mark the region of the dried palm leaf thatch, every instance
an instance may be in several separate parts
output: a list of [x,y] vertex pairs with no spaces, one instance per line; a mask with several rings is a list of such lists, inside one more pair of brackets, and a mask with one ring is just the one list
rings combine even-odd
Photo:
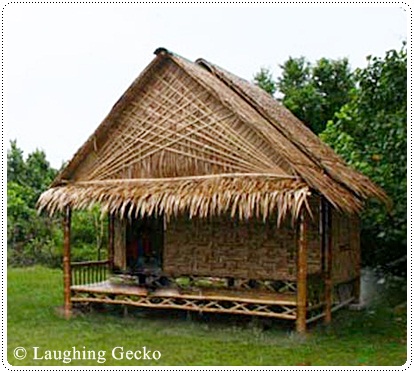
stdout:
[[105,119],[53,182],[52,188],[43,194],[39,201],[39,207],[53,213],[68,205],[74,208],[85,208],[99,202],[104,210],[124,214],[177,214],[185,211],[191,215],[208,216],[225,212],[243,218],[259,215],[265,219],[276,211],[280,219],[289,212],[295,217],[310,191],[326,198],[336,210],[353,214],[361,210],[366,199],[372,197],[390,203],[385,192],[366,177],[351,168],[290,112],[263,91],[246,81],[204,60],[192,62],[161,48],[155,52],[156,57],[133,83],[115,105]]
[[[203,59],[197,59],[196,64],[202,66],[215,76],[222,81],[250,104],[262,115],[268,120],[271,125],[293,143],[301,153],[302,152],[336,182],[343,185],[357,195],[364,199],[372,196],[388,204],[391,202],[383,189],[373,183],[369,178],[355,170],[344,162],[344,160],[331,149],[328,145],[323,142],[307,127],[287,109],[262,89],[231,73]],[[306,181],[306,173],[303,177]]]
[[272,214],[276,214],[279,224],[288,213],[292,214],[292,219],[296,219],[302,206],[307,206],[307,198],[310,193],[309,188],[302,182],[294,178],[282,178],[269,175],[245,174],[223,174],[192,177],[153,179],[110,180],[79,182],[52,188],[43,193],[39,199],[38,204],[39,211],[46,210],[51,214],[61,211],[67,206],[76,209],[87,209],[95,204],[99,204],[103,212],[115,213],[121,216],[140,216],[156,214],[163,214],[168,217],[188,213],[190,218],[195,216],[206,217],[228,213],[233,217],[241,219],[248,219],[252,217],[258,217],[265,220]]
[[314,134],[288,110],[261,89],[246,81],[200,58],[196,64],[175,55],[169,57],[228,107],[266,139],[266,142],[286,160],[295,174],[299,175],[310,187],[320,192],[335,208],[350,213],[358,212],[363,206],[363,200],[372,197],[377,198],[390,206],[391,202],[385,192],[366,177],[349,166],[327,145]]

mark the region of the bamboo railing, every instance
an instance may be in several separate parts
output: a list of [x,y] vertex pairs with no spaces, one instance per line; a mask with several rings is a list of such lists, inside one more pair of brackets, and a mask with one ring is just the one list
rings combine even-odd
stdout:
[[109,270],[109,260],[104,260],[102,261],[95,261],[79,262],[75,262],[71,263],[71,285],[83,285],[97,283],[105,281],[107,279]]

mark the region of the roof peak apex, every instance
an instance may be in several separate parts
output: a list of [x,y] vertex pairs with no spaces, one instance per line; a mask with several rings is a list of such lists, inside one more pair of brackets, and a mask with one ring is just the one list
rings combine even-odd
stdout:
[[159,55],[163,54],[172,55],[173,53],[167,49],[163,47],[161,47],[157,48],[154,52],[154,54],[158,56]]

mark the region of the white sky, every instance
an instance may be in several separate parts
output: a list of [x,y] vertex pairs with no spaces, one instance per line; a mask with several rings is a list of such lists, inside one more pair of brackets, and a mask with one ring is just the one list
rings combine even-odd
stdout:
[[154,50],[161,46],[192,60],[202,57],[249,80],[263,65],[278,74],[278,66],[290,56],[295,57],[304,56],[312,62],[321,57],[334,58],[348,57],[353,67],[365,67],[368,54],[383,56],[388,49],[400,49],[403,40],[407,40],[408,13],[397,7],[338,6],[306,7],[302,5],[286,7],[281,5],[265,6],[201,7],[197,6],[147,7],[140,5],[69,5],[9,4],[4,11],[4,105],[7,145],[10,139],[17,139],[17,144],[27,153],[37,148],[44,149],[52,166],[59,168],[62,162],[69,159],[99,124],[120,96],[152,59]]

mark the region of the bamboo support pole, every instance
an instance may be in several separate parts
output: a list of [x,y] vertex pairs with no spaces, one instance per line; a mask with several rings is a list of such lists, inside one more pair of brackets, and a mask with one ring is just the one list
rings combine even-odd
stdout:
[[361,257],[360,236],[360,228],[361,228],[359,219],[355,218],[355,224],[353,224],[353,228],[355,231],[356,236],[357,240],[351,244],[356,245],[357,245],[356,251],[357,255],[356,262],[356,272],[357,276],[354,283],[354,294],[353,294],[356,303],[360,303],[361,301],[360,293],[361,281]]
[[114,267],[114,236],[115,228],[114,215],[110,213],[109,212],[108,219],[109,219],[108,226],[108,253],[109,271],[112,272]]
[[361,284],[360,285],[361,279],[360,274],[358,274],[358,276],[354,281],[354,285],[353,294],[355,303],[359,304],[359,303],[363,302],[361,300],[360,292],[360,288]]
[[306,210],[302,209],[298,222],[299,222],[299,236],[297,254],[297,308],[296,331],[300,333],[306,333],[307,301],[307,230],[307,224],[305,216],[305,211]]
[[322,213],[323,217],[322,222],[322,233],[324,237],[324,249],[325,253],[324,257],[326,262],[324,266],[324,295],[325,299],[324,316],[324,323],[329,324],[332,319],[332,271],[333,249],[332,212],[329,204],[323,197],[322,202]]
[[326,256],[327,252],[326,248],[327,244],[327,236],[325,227],[326,215],[325,210],[326,204],[326,200],[322,197],[324,196],[320,196],[320,203],[319,207],[320,207],[319,225],[320,243],[320,247],[321,259],[320,261],[321,265],[320,269],[323,276],[325,275],[326,269]]
[[63,263],[64,285],[64,314],[66,319],[70,318],[71,314],[71,265],[70,261],[71,253],[71,246],[70,242],[71,230],[71,210],[68,205],[65,210],[64,221],[64,244]]

